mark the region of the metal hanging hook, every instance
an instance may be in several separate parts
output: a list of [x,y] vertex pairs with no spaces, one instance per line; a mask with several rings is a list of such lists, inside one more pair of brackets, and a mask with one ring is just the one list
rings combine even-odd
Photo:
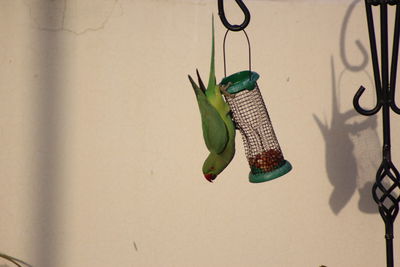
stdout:
[[228,30],[235,31],[240,31],[245,29],[248,25],[250,21],[250,13],[248,9],[244,3],[240,0],[235,0],[243,12],[245,17],[243,23],[240,25],[233,25],[228,22],[225,15],[224,8],[223,0],[218,0],[218,14],[223,24]]
[[[229,32],[229,30],[227,30],[224,36],[223,43],[223,52],[224,70],[224,77],[228,76],[225,74],[227,73],[226,70],[227,69],[226,65],[226,42],[227,36]],[[247,42],[248,46],[249,64],[249,75],[251,75],[251,47],[249,38],[245,30],[243,30],[243,32],[245,35]]]
[[376,41],[374,26],[373,14],[371,4],[368,3],[369,0],[365,0],[368,29],[370,39],[370,43],[372,59],[373,71],[374,75],[376,96],[376,102],[375,107],[369,110],[362,108],[359,101],[365,90],[365,87],[361,86],[356,93],[353,99],[353,104],[355,109],[361,114],[366,116],[370,116],[375,114],[381,109],[383,105],[382,100],[383,95],[382,94],[382,87],[383,87],[380,75],[380,69],[379,65],[377,48]]
[[[395,113],[400,114],[400,108],[397,106],[395,98],[397,65],[399,51],[400,29],[400,4],[393,0],[366,0],[366,6],[367,20],[370,39],[371,52],[372,56],[373,70],[375,78],[375,84],[377,101],[375,106],[373,109],[367,110],[360,106],[359,101],[365,89],[362,85],[353,98],[353,104],[356,110],[361,114],[368,116],[374,115],[382,108],[384,100],[383,99],[383,89],[388,91],[387,97],[389,97],[388,103],[390,107]],[[379,5],[383,1],[381,4],[392,4],[397,3],[396,10],[392,55],[391,68],[386,87],[384,89],[380,75],[380,69],[378,60],[378,56],[374,26],[373,14],[371,5]],[[386,13],[385,17],[387,17]]]

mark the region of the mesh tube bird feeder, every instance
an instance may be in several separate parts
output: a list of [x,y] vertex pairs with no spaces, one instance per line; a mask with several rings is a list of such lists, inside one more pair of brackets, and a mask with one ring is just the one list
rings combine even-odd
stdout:
[[244,30],[249,46],[249,70],[238,72],[226,77],[225,45],[226,33],[224,40],[224,60],[225,78],[221,81],[220,86],[227,102],[231,109],[233,118],[237,128],[241,133],[246,155],[250,168],[249,180],[253,183],[259,183],[275,179],[289,172],[292,168],[291,164],[285,160],[272,125],[268,112],[257,83],[260,74],[251,71],[250,50],[250,45],[248,37]]

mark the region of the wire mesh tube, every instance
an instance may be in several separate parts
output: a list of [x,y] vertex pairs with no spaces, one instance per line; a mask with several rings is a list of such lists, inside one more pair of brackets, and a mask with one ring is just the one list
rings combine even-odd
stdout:
[[292,168],[291,164],[287,161],[284,158],[269,117],[268,112],[257,84],[259,76],[257,73],[250,71],[243,71],[234,74],[223,79],[220,84],[226,100],[231,109],[233,118],[242,136],[246,155],[251,170],[249,176],[250,183],[258,183],[268,181],[279,177],[289,172]]

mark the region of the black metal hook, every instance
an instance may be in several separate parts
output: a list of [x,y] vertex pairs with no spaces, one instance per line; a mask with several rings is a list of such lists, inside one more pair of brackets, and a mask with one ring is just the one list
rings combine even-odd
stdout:
[[[383,106],[383,102],[387,101],[390,107],[395,113],[400,114],[400,108],[396,105],[395,96],[398,55],[400,31],[400,3],[397,3],[396,10],[396,14],[394,34],[392,54],[392,59],[390,73],[389,77],[390,81],[385,81],[385,84],[382,84],[379,65],[373,17],[371,5],[379,5],[379,3],[383,1],[383,4],[390,4],[394,1],[389,0],[366,0],[366,9],[368,28],[370,39],[370,43],[374,76],[377,102],[374,108],[370,110],[366,110],[360,106],[359,101],[365,90],[363,86],[360,87],[353,99],[354,108],[362,115],[370,116],[376,114],[381,108]],[[383,21],[387,21],[387,11],[383,13]],[[386,93],[384,98],[384,90]],[[388,70],[385,71],[387,74]],[[387,25],[386,30],[387,32]]]
[[235,31],[240,31],[245,29],[248,25],[250,21],[250,13],[248,9],[242,1],[243,0],[235,0],[243,12],[245,17],[243,23],[240,25],[233,25],[228,22],[225,15],[224,8],[223,0],[218,0],[218,14],[223,24],[228,30]]
[[381,98],[381,94],[377,92],[377,100],[376,105],[373,109],[369,110],[367,110],[361,107],[359,103],[359,100],[365,90],[365,87],[361,86],[360,86],[353,99],[353,105],[357,112],[358,112],[363,115],[367,116],[371,116],[375,114],[381,109],[382,105]]
[[367,16],[368,30],[370,38],[370,43],[372,59],[375,84],[376,95],[377,101],[375,106],[372,110],[367,110],[361,107],[359,103],[360,98],[366,89],[362,85],[355,95],[353,99],[353,103],[354,107],[359,113],[363,115],[370,116],[375,114],[381,109],[382,105],[382,87],[380,75],[380,70],[379,66],[377,50],[375,33],[373,15],[371,5],[368,0],[366,0],[366,12]]

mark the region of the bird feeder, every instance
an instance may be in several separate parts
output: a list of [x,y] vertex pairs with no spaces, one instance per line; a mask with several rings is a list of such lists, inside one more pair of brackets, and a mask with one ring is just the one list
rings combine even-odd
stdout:
[[[250,21],[250,12],[241,0],[235,0],[243,12],[244,16],[244,22],[240,25],[233,25],[228,22],[225,16],[224,9],[223,0],[218,0],[218,13],[224,26],[227,28],[223,41],[223,47],[224,69],[225,77],[220,84],[220,88],[232,112],[232,116],[237,128],[241,133],[244,145],[246,156],[251,170],[249,176],[250,182],[255,183],[263,182],[275,179],[289,172],[292,168],[291,164],[285,160],[277,139],[266,107],[257,83],[259,76],[256,72],[251,72],[251,51],[249,38],[245,30]],[[226,74],[226,65],[225,46],[227,34],[231,31],[236,32],[243,32],[247,40],[249,51],[249,70],[238,72],[227,77]]]
[[263,182],[275,179],[289,172],[292,168],[291,164],[285,160],[277,139],[266,107],[257,83],[259,75],[255,72],[249,70],[239,72],[226,77],[221,81],[220,85],[225,96],[225,98],[231,109],[234,121],[242,136],[246,155],[251,170],[249,176],[250,182],[255,183]]

